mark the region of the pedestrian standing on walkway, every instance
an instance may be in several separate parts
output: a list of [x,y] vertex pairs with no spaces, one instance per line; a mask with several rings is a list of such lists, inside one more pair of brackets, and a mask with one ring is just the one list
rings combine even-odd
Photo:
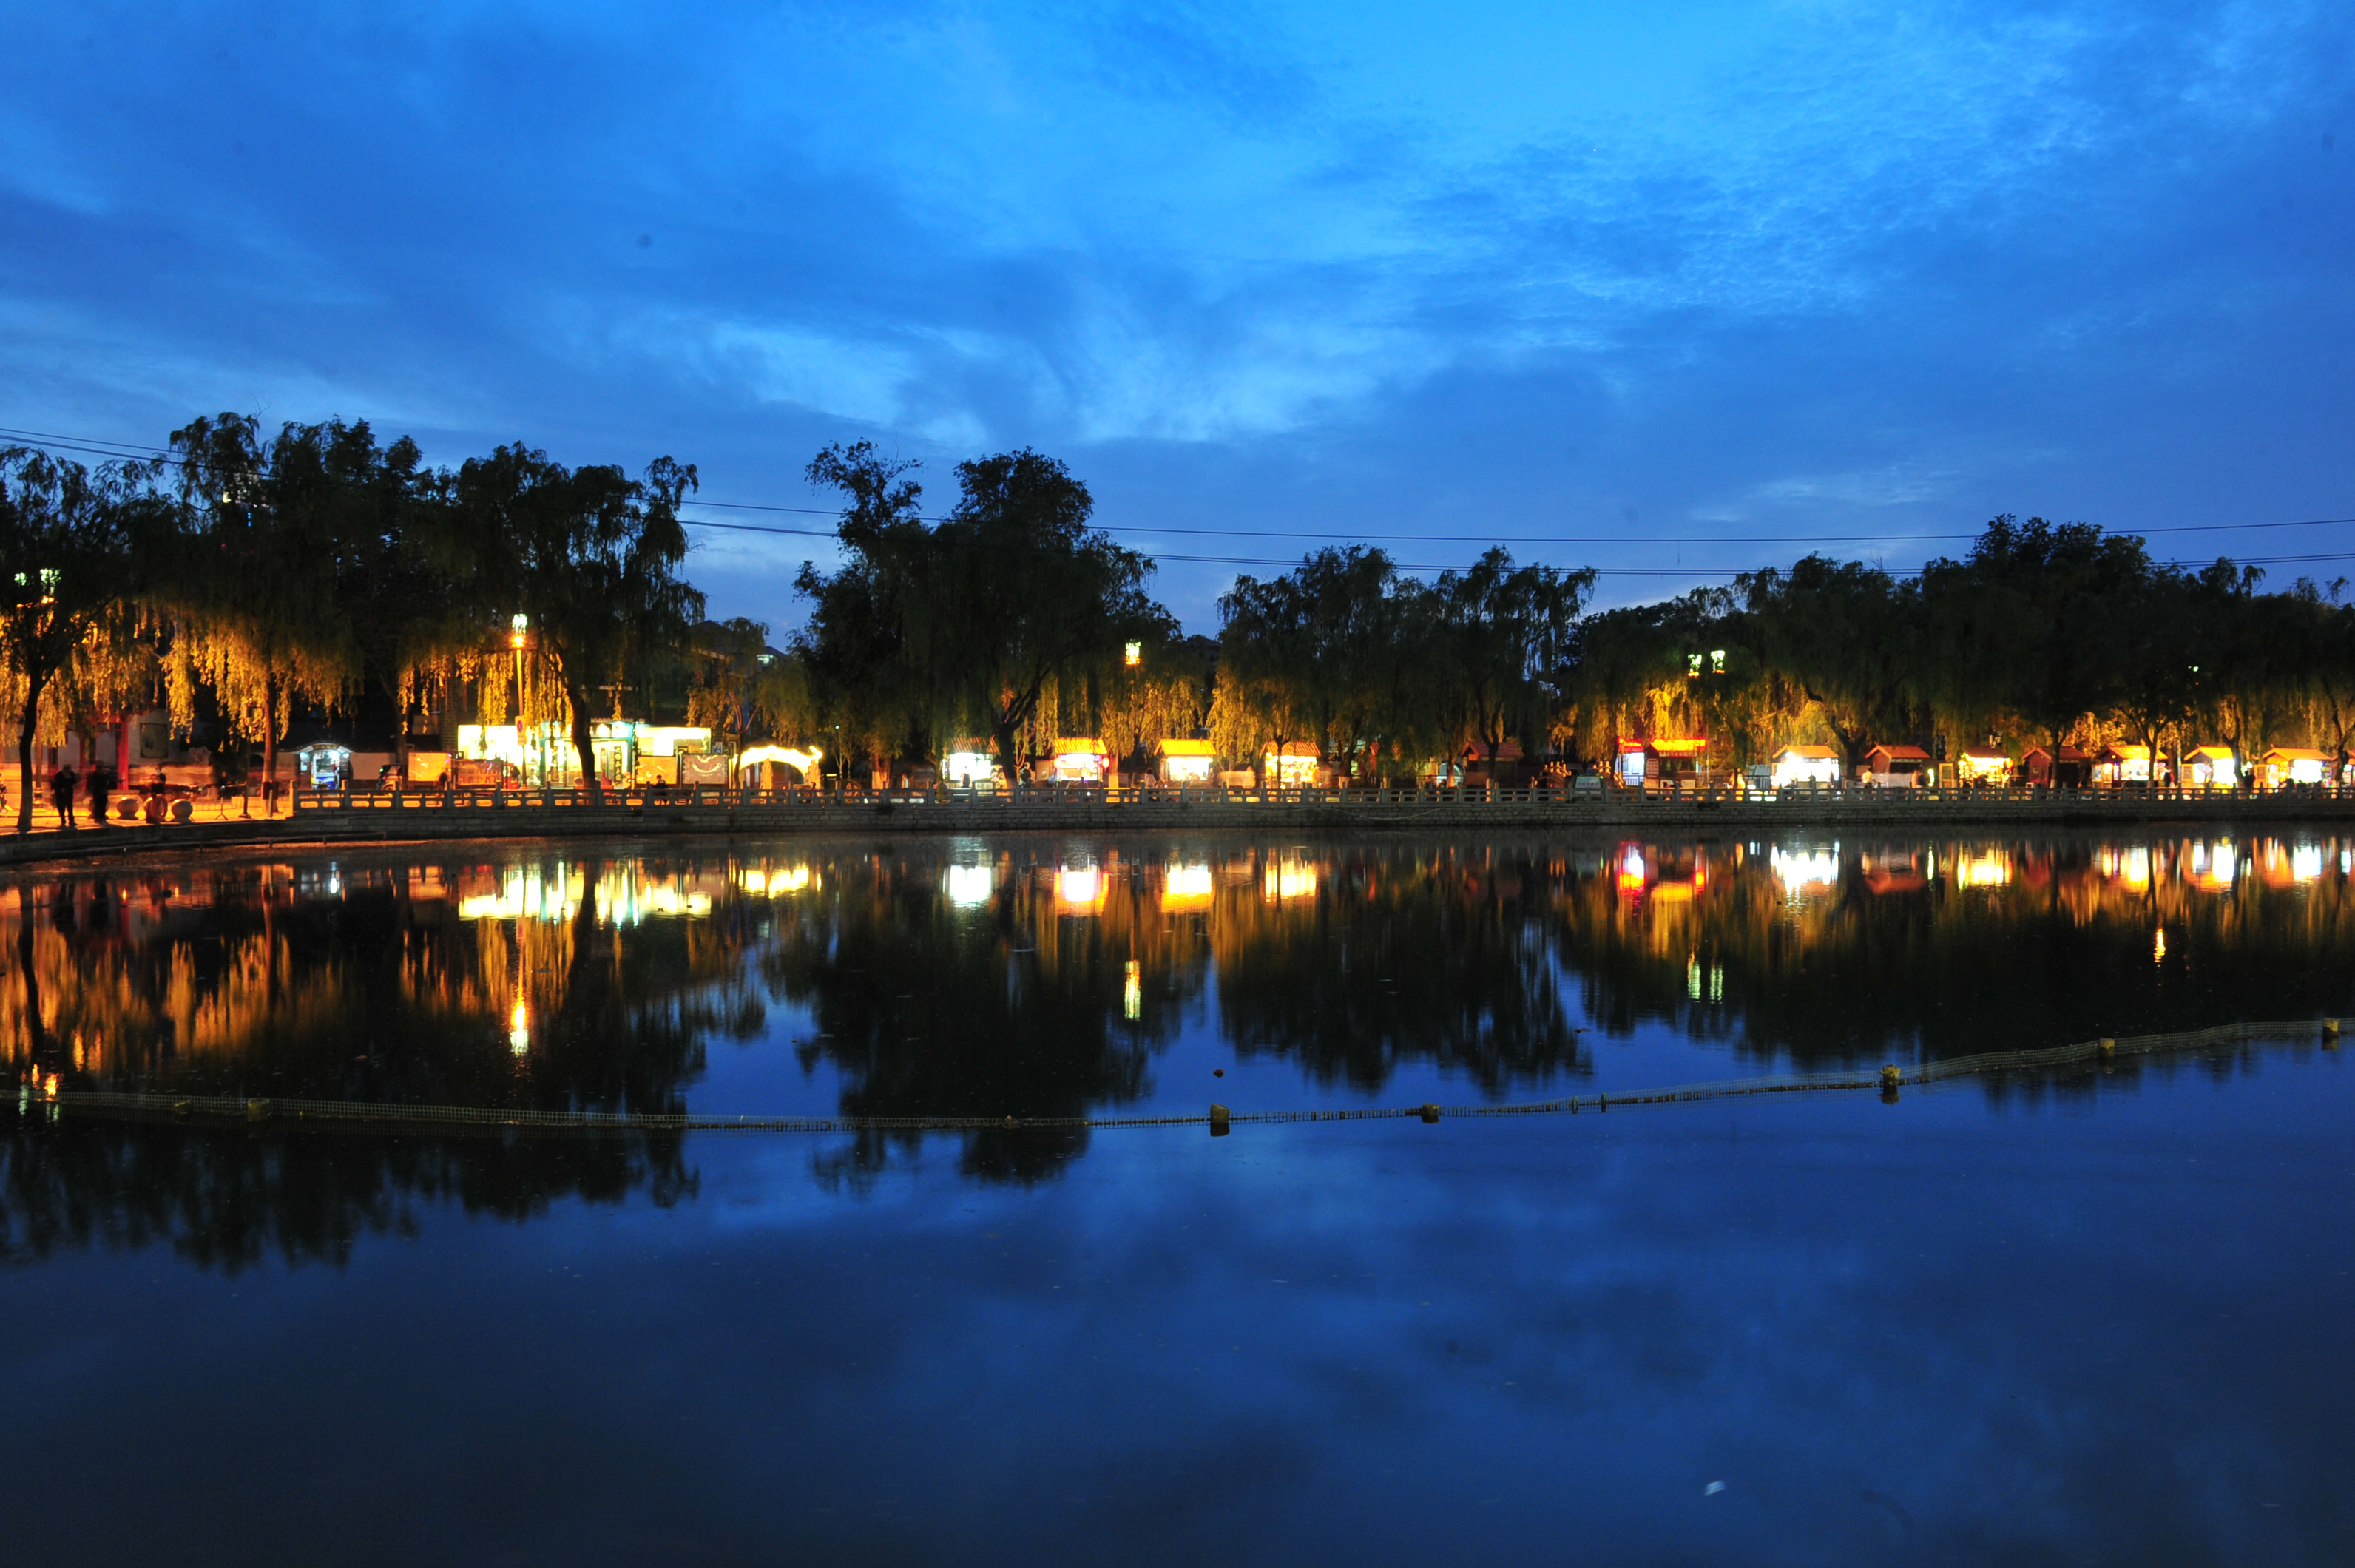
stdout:
[[72,809],[80,777],[73,768],[69,764],[59,768],[51,777],[50,785],[53,804],[59,819],[60,830],[73,831]]
[[117,786],[118,779],[114,769],[103,761],[93,763],[87,778],[90,799],[89,815],[91,823],[98,827],[107,827],[107,815],[112,795]]

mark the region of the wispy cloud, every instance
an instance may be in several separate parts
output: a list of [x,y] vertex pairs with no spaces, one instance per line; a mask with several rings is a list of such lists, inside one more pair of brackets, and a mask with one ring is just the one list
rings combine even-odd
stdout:
[[[1737,5],[1680,9],[1039,6],[908,4],[655,11],[561,5],[282,14],[258,27],[201,4],[115,27],[66,10],[14,17],[27,72],[0,104],[0,416],[47,429],[65,411],[121,436],[225,400],[302,418],[343,411],[429,432],[450,454],[521,432],[576,458],[680,449],[731,496],[800,500],[799,464],[820,440],[876,433],[939,462],[1018,442],[1058,450],[1092,479],[1112,521],[1167,528],[1209,515],[1278,527],[1555,532],[1585,521],[1863,517],[1896,529],[2010,509],[2138,517],[2214,507],[2296,514],[2343,496],[2345,414],[2343,252],[2355,233],[2355,78],[2336,13],[2319,5]],[[1199,621],[1221,574],[1214,562],[1164,574],[1180,611]]]

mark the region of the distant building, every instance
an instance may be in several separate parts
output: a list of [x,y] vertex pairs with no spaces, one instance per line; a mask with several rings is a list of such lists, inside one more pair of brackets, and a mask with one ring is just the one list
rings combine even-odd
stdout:
[[2232,789],[2239,784],[2236,756],[2229,746],[2211,744],[2195,748],[2184,755],[2185,784],[2190,787],[2208,789]]
[[1099,784],[1105,783],[1114,764],[1113,755],[1103,741],[1096,737],[1059,738],[1054,743],[1051,763],[1051,777],[1056,784]]
[[1164,738],[1154,747],[1158,759],[1158,773],[1163,782],[1177,784],[1209,784],[1216,766],[1215,750],[1209,741],[1187,738]]
[[1921,784],[1925,773],[1934,784],[1934,765],[1928,752],[1918,746],[1901,744],[1881,744],[1869,750],[1862,770],[1865,781],[1882,788],[1910,788]]
[[1777,788],[1797,785],[1837,785],[1840,780],[1841,760],[1838,751],[1828,745],[1809,743],[1785,746],[1774,754],[1769,782]]
[[2012,766],[2009,754],[2000,747],[1990,745],[1966,748],[1958,757],[1956,766],[1958,782],[1964,784],[2002,784],[2008,781]]
[[2275,747],[2266,752],[2258,763],[2258,780],[2263,788],[2275,789],[2293,784],[2319,785],[2328,781],[2331,757],[2320,751],[2300,748]]

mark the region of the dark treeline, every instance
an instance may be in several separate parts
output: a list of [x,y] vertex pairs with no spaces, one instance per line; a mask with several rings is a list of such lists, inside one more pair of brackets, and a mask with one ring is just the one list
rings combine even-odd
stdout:
[[915,468],[861,443],[818,453],[806,476],[843,495],[838,567],[799,573],[806,623],[780,653],[762,621],[710,622],[683,571],[694,467],[660,457],[634,476],[613,465],[564,466],[517,443],[446,468],[357,422],[283,425],[222,414],[174,432],[166,458],[89,467],[24,447],[0,453],[0,668],[28,823],[33,747],[160,705],[186,735],[203,713],[270,771],[293,719],[375,704],[409,733],[446,714],[565,725],[592,790],[591,720],[623,710],[709,725],[729,749],[758,738],[819,744],[833,770],[984,746],[1013,778],[1064,735],[1100,735],[1122,756],[1169,736],[1207,736],[1231,765],[1252,766],[1271,749],[1309,745],[1343,779],[1411,780],[1440,762],[1599,764],[1627,737],[1705,736],[1721,764],[1746,764],[1794,741],[1833,744],[1852,770],[1875,743],[1913,742],[1943,755],[1993,735],[2012,745],[2137,741],[2158,754],[2219,741],[2244,758],[2270,743],[2344,751],[2355,728],[2355,610],[2311,581],[2265,593],[2259,571],[2223,560],[2194,571],[2154,560],[2139,538],[2005,516],[1988,524],[1969,553],[1908,576],[1817,556],[1654,603],[1588,613],[1595,573],[1517,563],[1501,549],[1426,582],[1369,547],[1320,550],[1281,576],[1239,576],[1219,603],[1220,636],[1188,636],[1147,592],[1154,563],[1092,528],[1092,496],[1060,461],[1027,449],[960,463],[947,515],[923,516]]

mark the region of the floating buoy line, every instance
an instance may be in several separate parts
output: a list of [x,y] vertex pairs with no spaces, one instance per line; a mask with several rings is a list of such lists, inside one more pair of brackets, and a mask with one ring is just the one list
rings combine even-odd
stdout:
[[1643,1091],[1586,1094],[1519,1104],[1242,1111],[1218,1104],[1199,1114],[1084,1116],[781,1116],[539,1110],[272,1097],[197,1096],[63,1088],[51,1080],[19,1086],[19,1114],[160,1119],[201,1125],[293,1126],[372,1131],[566,1133],[744,1132],[820,1134],[1039,1130],[1205,1125],[1217,1136],[1242,1125],[1412,1119],[1433,1125],[1444,1119],[1565,1115],[1783,1093],[1874,1090],[1893,1104],[1904,1090],[1969,1077],[2042,1072],[2087,1064],[2107,1071],[2126,1059],[2260,1045],[2305,1045],[2337,1050],[2341,1020],[2326,1019],[2291,1022],[2229,1024],[2198,1030],[2102,1039],[2051,1048],[1988,1052],[1918,1064],[1734,1079]]

